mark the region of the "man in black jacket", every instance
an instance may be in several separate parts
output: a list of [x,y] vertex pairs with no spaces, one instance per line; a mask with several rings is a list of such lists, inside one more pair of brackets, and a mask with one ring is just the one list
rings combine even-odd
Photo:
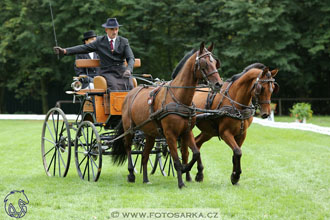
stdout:
[[[97,37],[95,41],[88,44],[76,46],[64,49],[60,47],[54,47],[54,53],[59,54],[69,55],[93,52],[97,52],[100,57],[100,74],[106,78],[108,88],[111,90],[129,90],[133,88],[133,83],[131,77],[133,71],[134,61],[134,56],[127,39],[118,35],[119,27],[122,25],[119,25],[116,18],[108,18],[106,22],[101,26],[105,28],[106,35]],[[128,65],[126,68],[124,64],[125,58]]]
[[[87,88],[87,87],[92,89],[94,88],[93,83],[93,78],[98,75],[100,74],[100,69],[99,67],[93,68],[80,68],[75,66],[77,65],[74,65],[74,69],[77,76],[83,75],[87,75],[89,77],[83,78],[82,77],[83,82],[82,89]],[[84,44],[88,44],[96,40],[97,35],[94,33],[95,32],[91,30],[86,32],[83,35],[83,40]],[[99,59],[99,57],[97,53],[95,52],[91,52],[87,54],[77,54],[76,56],[76,60],[79,59]]]

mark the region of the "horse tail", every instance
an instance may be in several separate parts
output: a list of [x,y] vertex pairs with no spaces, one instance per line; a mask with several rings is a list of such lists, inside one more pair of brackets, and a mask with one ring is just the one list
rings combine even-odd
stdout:
[[[123,165],[124,163],[127,159],[127,155],[125,147],[124,138],[125,137],[121,137],[113,142],[112,148],[112,152],[111,157],[112,155],[112,163],[118,166]],[[122,119],[115,128],[116,132],[114,139],[115,138],[116,138],[123,134],[124,132],[123,124],[122,123]]]

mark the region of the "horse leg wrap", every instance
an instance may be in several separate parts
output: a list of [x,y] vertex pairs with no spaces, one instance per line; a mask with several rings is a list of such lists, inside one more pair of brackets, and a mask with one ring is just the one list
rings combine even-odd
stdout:
[[243,155],[242,154],[242,152],[240,148],[234,148],[233,153],[234,151],[234,155],[239,156]]
[[234,155],[232,156],[233,168],[233,172],[235,175],[239,175],[243,172],[241,170],[240,161],[241,155]]
[[178,171],[182,172],[184,169],[184,168],[180,161],[176,161],[174,162],[174,166],[176,170],[177,171]]
[[193,153],[193,155],[192,159],[187,165],[183,165],[182,168],[182,172],[185,173],[190,171],[197,160],[198,161],[200,158],[200,152],[197,152]]
[[195,178],[195,181],[200,182],[202,182],[204,177],[203,173],[203,169],[204,169],[203,165],[200,163],[199,165],[198,163],[197,169],[198,171]]
[[180,189],[185,186],[182,179],[182,173],[183,167],[180,161],[181,160],[175,160],[174,162],[174,166],[177,172],[178,186]]
[[197,161],[200,157],[200,152],[197,152],[193,153],[193,155],[192,159],[195,161]]
[[127,181],[130,182],[135,182],[134,167],[133,166],[129,167],[131,166],[128,167],[129,175],[127,177]]

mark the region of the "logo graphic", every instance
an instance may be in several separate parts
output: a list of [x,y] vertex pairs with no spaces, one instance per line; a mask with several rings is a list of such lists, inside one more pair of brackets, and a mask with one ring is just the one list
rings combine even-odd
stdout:
[[8,216],[16,218],[20,218],[24,217],[27,212],[27,208],[26,204],[30,203],[29,202],[29,201],[23,190],[19,191],[16,190],[12,191],[5,197],[4,201],[5,205],[4,204],[5,210]]

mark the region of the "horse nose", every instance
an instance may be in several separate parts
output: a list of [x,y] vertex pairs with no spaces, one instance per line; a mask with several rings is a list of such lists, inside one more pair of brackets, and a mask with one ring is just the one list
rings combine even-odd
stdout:
[[219,82],[216,82],[214,86],[215,90],[218,91],[220,90],[223,84]]
[[264,113],[260,115],[262,116],[261,117],[264,119],[268,118],[269,116],[269,114],[265,113]]

